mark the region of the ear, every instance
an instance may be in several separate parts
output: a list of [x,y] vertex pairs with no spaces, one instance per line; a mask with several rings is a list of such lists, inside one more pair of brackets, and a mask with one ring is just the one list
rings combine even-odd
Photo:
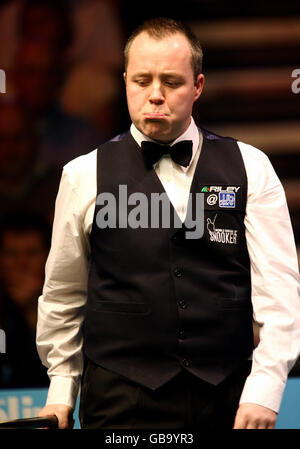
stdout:
[[123,74],[123,78],[126,86],[126,72],[124,72]]
[[197,101],[201,94],[204,86],[205,78],[203,74],[202,73],[197,76],[197,77],[195,85],[195,100],[193,101]]

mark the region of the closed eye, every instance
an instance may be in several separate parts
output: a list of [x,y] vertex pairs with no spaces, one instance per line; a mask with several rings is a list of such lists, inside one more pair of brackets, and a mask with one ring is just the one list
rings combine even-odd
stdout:
[[180,82],[172,81],[165,81],[164,84],[169,87],[175,88],[180,86],[181,84]]
[[180,87],[183,83],[184,85],[184,81],[181,77],[175,76],[164,76],[162,81],[163,81],[164,84],[169,87],[174,88]]
[[150,82],[150,79],[146,78],[137,78],[133,80],[136,84],[143,87],[143,86],[147,86]]

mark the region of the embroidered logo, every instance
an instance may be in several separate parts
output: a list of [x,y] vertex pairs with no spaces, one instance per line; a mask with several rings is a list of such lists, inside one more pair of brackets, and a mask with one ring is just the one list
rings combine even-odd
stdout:
[[207,201],[206,199],[208,205],[212,205],[211,206],[216,204],[218,200],[218,196],[215,194],[211,194],[207,197]]
[[215,227],[215,222],[217,217],[217,213],[212,221],[210,218],[207,218],[207,229],[209,233],[210,239],[210,241],[219,243],[228,244],[237,244],[237,230],[218,228]]
[[233,192],[220,192],[219,195],[219,205],[220,207],[229,208],[235,208],[235,193]]

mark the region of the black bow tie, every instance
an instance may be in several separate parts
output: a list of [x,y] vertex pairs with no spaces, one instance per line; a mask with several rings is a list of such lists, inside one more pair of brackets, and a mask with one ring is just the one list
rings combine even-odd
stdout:
[[185,167],[189,166],[192,156],[192,141],[187,140],[181,141],[173,145],[174,146],[159,144],[154,142],[148,141],[142,141],[141,148],[144,159],[148,168],[151,168],[153,164],[157,162],[164,154],[170,154],[170,155],[174,162]]

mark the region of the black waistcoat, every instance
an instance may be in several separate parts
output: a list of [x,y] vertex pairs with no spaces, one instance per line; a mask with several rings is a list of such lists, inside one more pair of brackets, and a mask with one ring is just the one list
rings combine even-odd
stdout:
[[[146,168],[139,148],[129,132],[118,140],[108,142],[98,149],[97,183],[98,195],[106,193],[96,205],[91,237],[91,256],[89,270],[88,294],[84,327],[84,349],[86,356],[101,366],[155,390],[184,368],[199,377],[213,384],[219,383],[250,355],[253,348],[251,289],[249,259],[245,236],[244,221],[247,193],[247,179],[241,154],[236,141],[211,134],[203,130],[203,144],[190,190],[192,209],[196,219],[196,207],[192,197],[202,192],[204,196],[204,232],[201,238],[187,238],[187,226],[178,227],[178,217],[170,202],[164,203],[164,207],[169,206],[171,215],[170,226],[151,227],[150,218],[147,225],[134,229],[123,222],[130,212],[138,218],[136,197],[131,197],[133,204],[126,206],[127,212],[120,218],[119,205],[122,201],[119,186],[126,186],[128,197],[138,191],[148,200],[150,217],[151,193],[166,193],[154,170]],[[106,219],[110,219],[110,226],[105,229],[102,223]],[[109,216],[104,214],[106,204],[110,205]],[[116,209],[115,216],[110,213]]]

